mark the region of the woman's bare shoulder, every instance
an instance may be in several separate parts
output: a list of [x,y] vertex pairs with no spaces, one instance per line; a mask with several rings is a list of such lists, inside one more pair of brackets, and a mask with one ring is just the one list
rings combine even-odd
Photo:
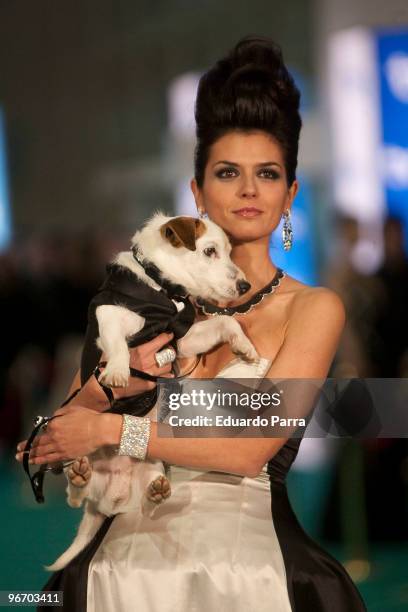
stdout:
[[345,320],[345,312],[343,304],[337,293],[330,289],[320,286],[310,286],[289,276],[282,286],[282,301],[287,297],[287,311],[285,315],[285,324],[283,340],[271,366],[267,376],[271,377],[298,378],[325,378],[328,372],[340,339]]
[[282,292],[291,296],[291,315],[302,313],[306,315],[306,310],[314,310],[318,309],[321,312],[327,312],[328,315],[336,314],[341,315],[345,310],[343,302],[338,293],[331,289],[323,286],[314,286],[306,284],[288,275],[287,275],[285,284],[282,288]]

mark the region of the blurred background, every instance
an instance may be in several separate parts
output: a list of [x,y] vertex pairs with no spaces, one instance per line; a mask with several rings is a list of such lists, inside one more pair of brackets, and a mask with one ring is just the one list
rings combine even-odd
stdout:
[[[116,251],[126,248],[135,229],[157,208],[171,213],[196,213],[188,185],[193,173],[194,122],[193,106],[198,76],[246,34],[268,35],[282,46],[284,57],[302,92],[302,129],[298,178],[302,187],[293,207],[293,250],[283,252],[280,227],[271,239],[272,260],[302,282],[333,287],[343,297],[349,319],[330,376],[408,378],[408,6],[404,0],[302,0],[184,1],[105,0],[63,3],[48,0],[0,2],[0,309],[3,321],[0,375],[0,484],[3,497],[0,512],[0,590],[40,589],[48,577],[42,566],[53,561],[71,541],[81,514],[65,504],[63,477],[47,476],[45,506],[36,504],[21,466],[14,461],[15,444],[29,433],[34,415],[51,413],[62,401],[78,366],[89,300],[103,279],[105,265]],[[408,610],[408,438],[371,440],[305,440],[288,482],[292,502],[305,529],[343,562],[358,585],[370,611],[389,612]]]

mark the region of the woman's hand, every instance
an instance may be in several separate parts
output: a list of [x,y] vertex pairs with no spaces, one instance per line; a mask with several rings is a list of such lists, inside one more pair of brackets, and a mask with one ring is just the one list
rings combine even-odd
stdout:
[[[90,409],[76,405],[72,405],[59,409],[56,413],[58,417],[48,422],[46,431],[35,438],[30,454],[30,463],[35,464],[50,463],[72,459],[90,454],[107,443],[107,429],[117,429],[116,439],[120,439],[120,433],[122,422],[121,415],[108,415],[100,414]],[[19,462],[23,460],[23,448],[24,450],[27,440],[18,443],[16,458]]]
[[[130,365],[135,368],[160,377],[174,377],[171,372],[172,364],[167,364],[162,367],[158,367],[155,358],[155,353],[161,350],[173,338],[173,334],[163,333],[154,339],[130,350]],[[73,399],[69,405],[75,404],[77,409],[80,406],[101,412],[108,408],[108,402],[105,394],[94,375],[91,375],[80,391]],[[156,383],[139,378],[129,377],[128,386],[120,388],[112,388],[113,397],[116,399],[140,394],[155,387]],[[101,361],[105,361],[106,357],[102,354]],[[58,409],[54,415],[59,413]]]
[[[35,439],[30,454],[30,458],[35,464],[50,463],[63,460],[72,459],[94,452],[99,447],[109,443],[107,439],[120,439],[122,419],[120,415],[99,414],[107,408],[107,401],[104,393],[93,375],[67,407],[57,409],[53,414],[61,418],[54,419],[48,423],[47,430]],[[130,365],[135,368],[160,377],[173,377],[171,363],[159,368],[155,360],[155,353],[161,350],[173,338],[173,334],[163,333],[154,339],[130,350]],[[114,399],[138,394],[155,387],[156,382],[130,377],[128,387],[113,389]],[[17,446],[16,460],[22,461],[23,453],[27,440],[23,440]]]
[[[140,345],[134,348],[130,349],[130,366],[148,373],[149,374],[160,377],[173,377],[172,370],[172,363],[169,363],[161,367],[158,366],[155,357],[156,353],[164,349],[169,342],[173,339],[174,335],[173,333],[162,333],[154,339],[146,343]],[[154,387],[156,383],[149,381],[142,381],[147,385],[146,389],[150,389]],[[131,381],[136,380],[131,377]]]
[[[160,377],[169,378],[173,377],[172,370],[172,362],[160,367],[158,366],[155,359],[155,354],[163,349],[170,342],[174,335],[171,333],[162,333],[158,336],[150,341],[130,349],[130,367],[140,370],[152,375]],[[136,377],[129,377],[128,385],[125,387],[118,387],[112,388],[114,398],[117,399],[142,393],[142,392],[153,389],[156,385],[154,381],[149,381]],[[106,361],[105,355],[102,355],[101,361]]]

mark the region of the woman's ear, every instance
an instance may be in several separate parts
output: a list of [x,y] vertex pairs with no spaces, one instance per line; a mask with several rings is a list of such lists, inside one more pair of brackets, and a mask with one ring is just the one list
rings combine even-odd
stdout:
[[201,191],[198,186],[195,178],[192,178],[190,182],[190,187],[194,197],[196,205],[198,210],[202,209],[201,202],[202,198],[201,193]]
[[288,197],[287,195],[289,205],[291,206],[294,200],[299,188],[298,180],[294,180],[289,188],[288,193]]

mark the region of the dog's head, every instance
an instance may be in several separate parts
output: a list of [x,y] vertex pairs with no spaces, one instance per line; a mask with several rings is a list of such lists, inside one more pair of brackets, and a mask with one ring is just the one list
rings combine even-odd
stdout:
[[213,222],[207,219],[203,220],[187,216],[167,217],[158,212],[153,218],[149,220],[143,229],[134,236],[133,244],[138,243],[145,257],[157,265],[166,279],[185,286],[189,293],[196,297],[200,296],[206,299],[213,299],[217,301],[229,301],[245,293],[250,287],[243,272],[234,264],[230,258],[231,246],[227,236],[223,230]]

